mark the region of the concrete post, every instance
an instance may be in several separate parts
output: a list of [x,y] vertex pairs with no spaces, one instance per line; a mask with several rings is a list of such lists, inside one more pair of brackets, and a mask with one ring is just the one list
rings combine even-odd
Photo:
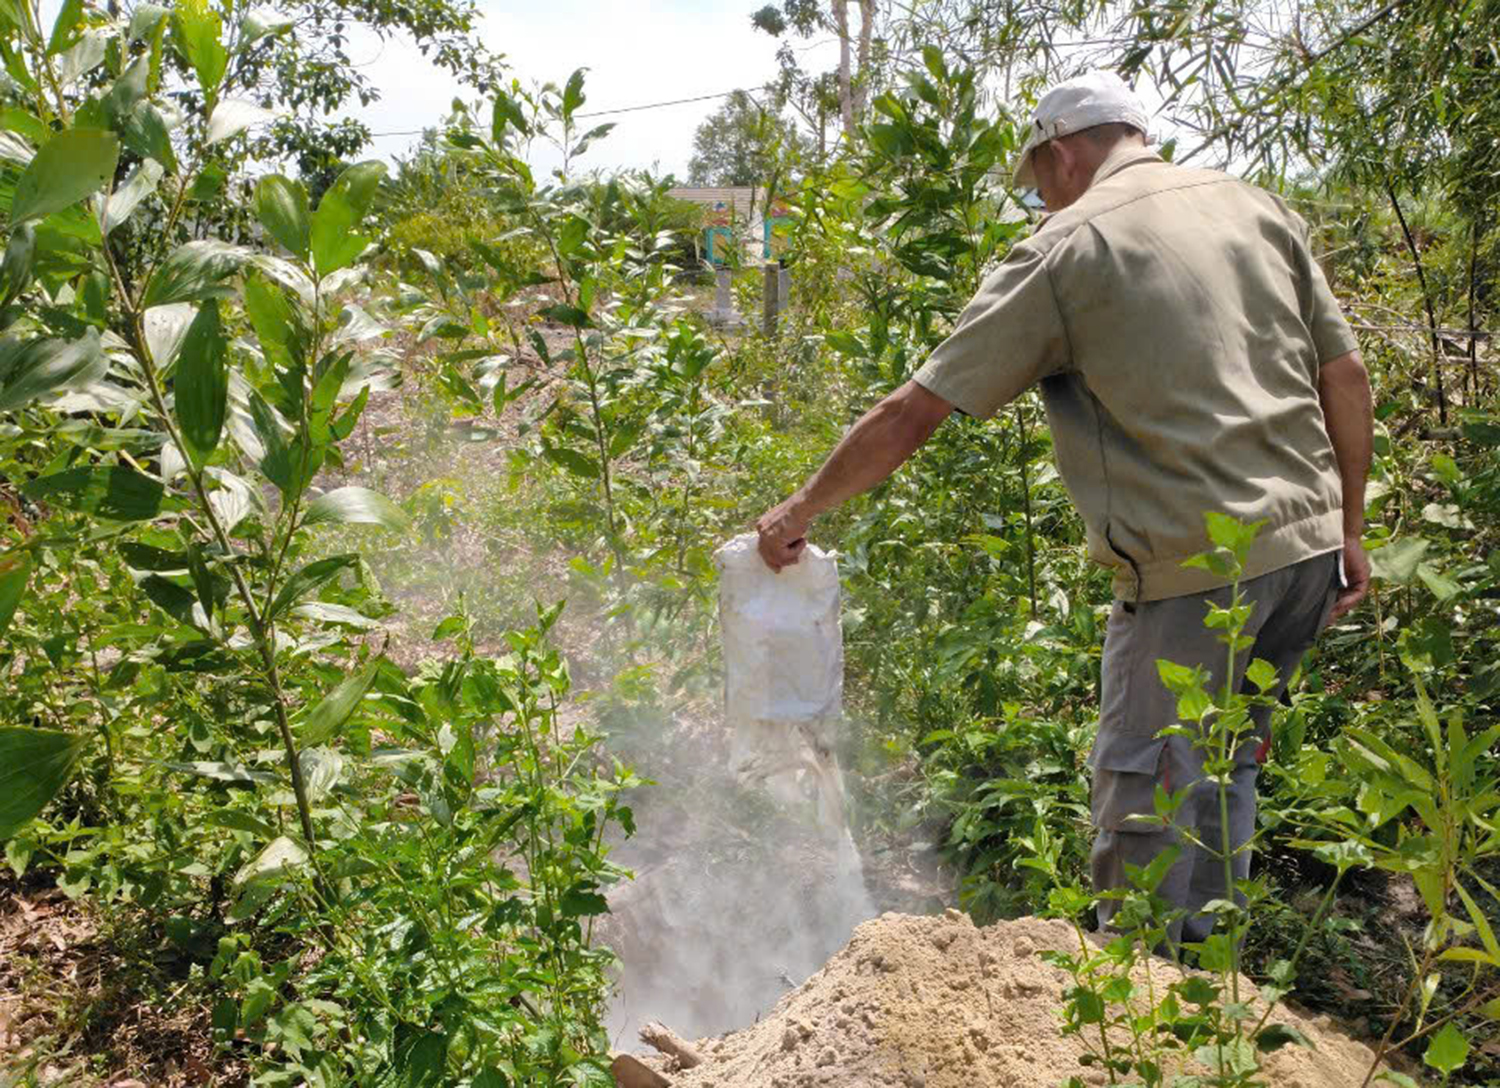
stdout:
[[766,337],[774,336],[776,329],[779,294],[779,270],[776,264],[764,264],[763,316],[763,330]]
[[721,268],[716,271],[716,285],[715,310],[718,314],[727,316],[732,312],[733,304],[731,292],[732,274],[731,270],[727,268]]
[[790,270],[783,266],[778,269],[778,313],[788,309],[791,302],[791,285]]

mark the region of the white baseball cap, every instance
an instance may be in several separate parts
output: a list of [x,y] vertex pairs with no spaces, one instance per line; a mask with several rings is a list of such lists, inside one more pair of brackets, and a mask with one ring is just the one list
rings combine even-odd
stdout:
[[1146,133],[1149,120],[1141,100],[1120,77],[1111,71],[1096,70],[1068,80],[1052,88],[1039,102],[1032,116],[1028,136],[1021,150],[1015,172],[1015,183],[1018,188],[1035,188],[1036,182],[1032,166],[1032,156],[1035,149],[1050,140],[1100,125],[1112,123],[1127,123]]

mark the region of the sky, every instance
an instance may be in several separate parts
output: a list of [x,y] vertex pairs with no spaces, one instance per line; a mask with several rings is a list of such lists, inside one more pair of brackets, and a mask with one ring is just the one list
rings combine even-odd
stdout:
[[[749,17],[758,0],[480,0],[482,39],[493,52],[504,54],[511,73],[525,84],[551,81],[561,85],[576,67],[587,67],[584,114],[758,87],[777,75],[777,40],[752,28]],[[393,38],[383,43],[370,32],[361,32],[352,51],[383,95],[371,107],[348,110],[377,133],[402,133],[377,137],[368,153],[384,158],[405,153],[419,137],[405,133],[438,123],[462,89],[452,77],[428,64],[412,41]],[[577,165],[587,168],[646,168],[685,177],[695,128],[722,103],[711,100],[597,118],[618,123],[610,136],[594,145]],[[804,65],[824,69],[837,64],[837,42],[813,40],[802,55]],[[536,147],[531,158],[543,169],[556,165],[557,155]]]

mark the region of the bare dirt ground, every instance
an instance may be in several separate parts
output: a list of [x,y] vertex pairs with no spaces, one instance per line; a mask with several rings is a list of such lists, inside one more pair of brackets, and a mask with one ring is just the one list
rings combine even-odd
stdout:
[[187,958],[169,946],[144,948],[119,940],[93,908],[68,899],[60,889],[34,880],[18,881],[7,871],[0,878],[0,1074],[30,1078],[11,1081],[0,1075],[0,1083],[89,1085],[104,1088],[195,1088],[207,1085],[235,1088],[247,1082],[248,1071],[234,1058],[213,1055],[207,1006],[179,1000],[189,986]]

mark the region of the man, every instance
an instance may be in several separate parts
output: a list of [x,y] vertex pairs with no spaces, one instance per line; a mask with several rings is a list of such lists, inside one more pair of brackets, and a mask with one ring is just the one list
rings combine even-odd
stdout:
[[[1017,186],[1037,188],[1049,214],[986,281],[947,339],[910,381],[860,419],[810,481],[758,520],[761,556],[776,571],[796,561],[812,518],[886,479],[955,409],[984,419],[1036,382],[1047,406],[1059,469],[1086,523],[1091,557],[1113,569],[1116,600],[1107,626],[1102,667],[1101,718],[1093,753],[1093,878],[1097,892],[1127,886],[1125,865],[1145,866],[1178,836],[1129,817],[1152,814],[1155,787],[1197,784],[1177,818],[1208,845],[1221,842],[1216,787],[1201,779],[1202,755],[1186,737],[1156,738],[1175,718],[1175,699],[1159,681],[1155,662],[1162,658],[1209,671],[1211,691],[1222,683],[1226,650],[1203,625],[1207,601],[1228,602],[1229,588],[1181,561],[1207,548],[1203,516],[1207,510],[1265,522],[1250,553],[1242,590],[1255,605],[1246,633],[1256,641],[1237,666],[1264,657],[1286,678],[1323,625],[1351,610],[1366,592],[1370,570],[1361,542],[1372,427],[1369,382],[1354,339],[1308,247],[1305,224],[1274,196],[1218,172],[1172,166],[1146,147],[1144,108],[1116,75],[1097,71],[1059,85],[1040,101],[1016,171]],[[1222,861],[1188,844],[1158,892],[1190,915],[1171,932],[1171,941],[1204,939],[1214,923],[1200,908],[1227,896]],[[1254,833],[1257,743],[1238,752],[1228,820],[1236,847]],[[1235,857],[1235,880],[1248,876],[1248,850]],[[1117,905],[1105,899],[1098,910],[1107,926]]]

